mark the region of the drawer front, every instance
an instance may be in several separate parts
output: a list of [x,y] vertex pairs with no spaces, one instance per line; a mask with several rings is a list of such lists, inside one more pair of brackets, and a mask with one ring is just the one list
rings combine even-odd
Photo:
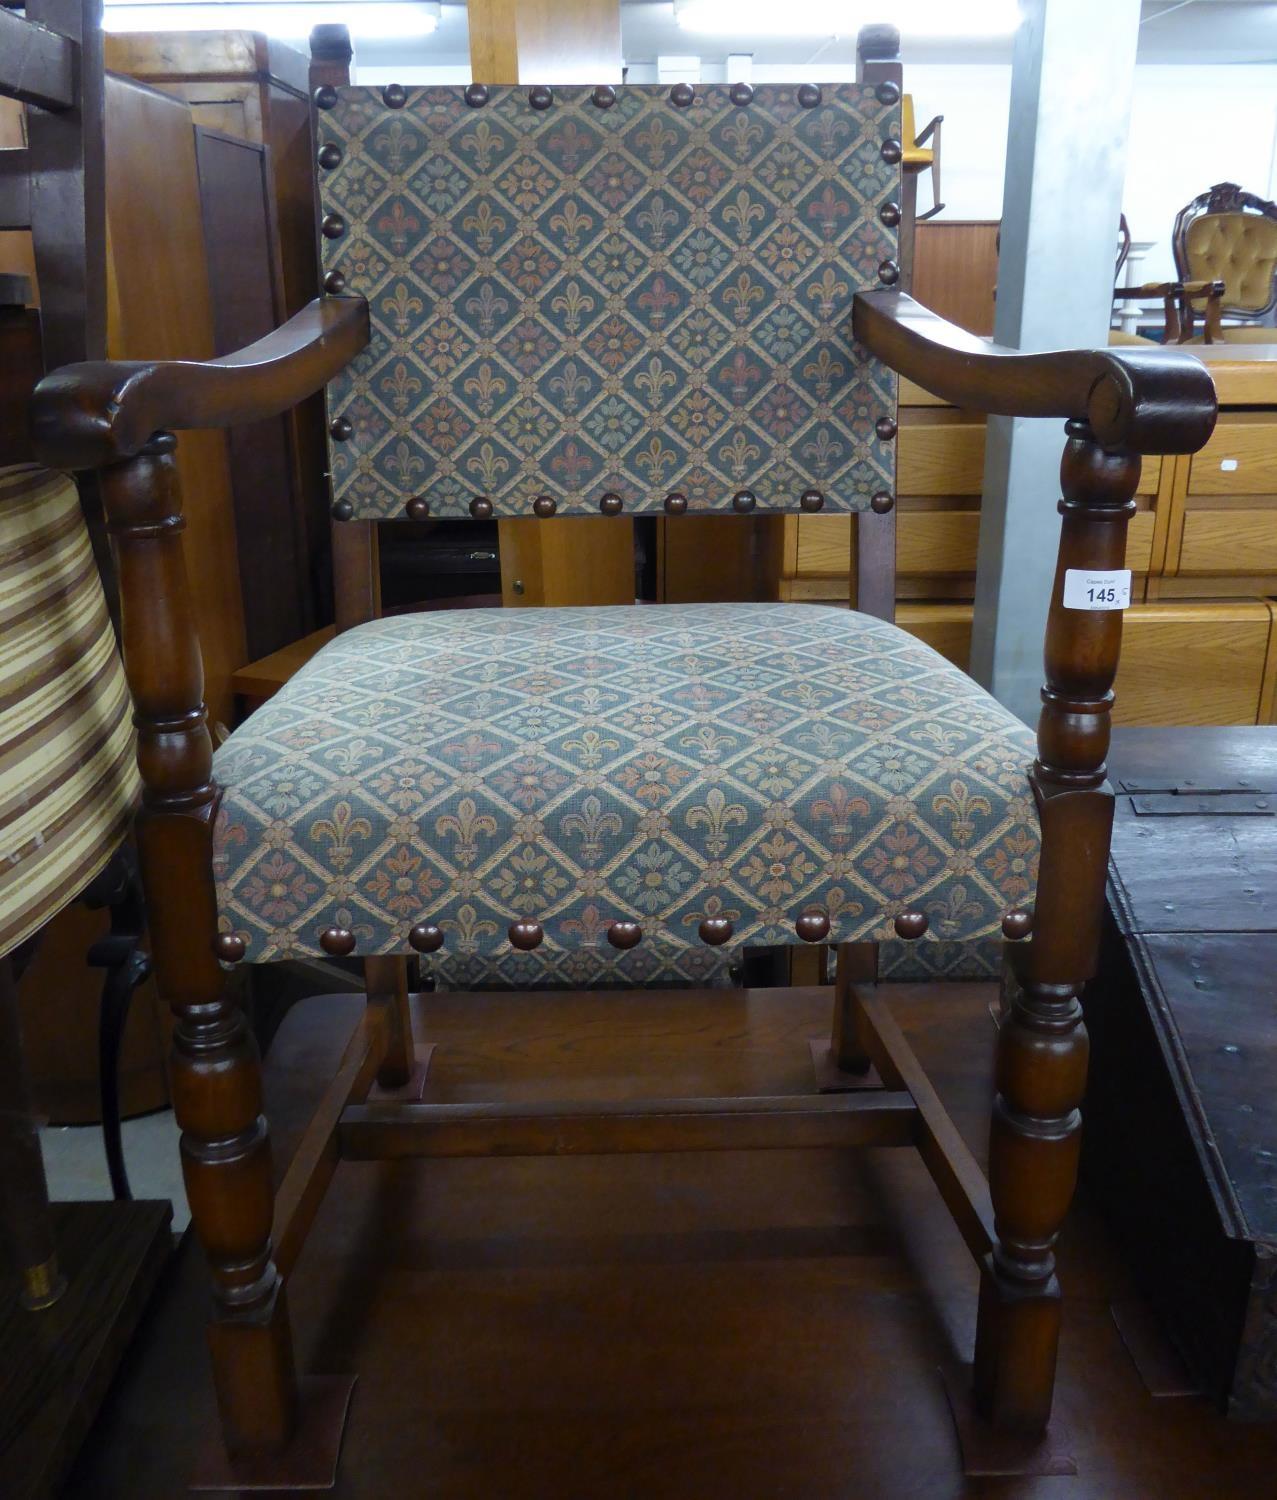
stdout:
[[983,422],[906,423],[899,428],[897,464],[897,494],[932,496],[980,495],[983,481],[985,426]]
[[1178,568],[1179,575],[1249,575],[1277,572],[1277,507],[1276,503],[1273,508],[1193,507],[1186,509]]
[[[1114,723],[1130,725],[1211,725],[1250,724],[1266,720],[1265,668],[1272,620],[1267,606],[1258,602],[1238,604],[1162,605],[1135,606],[1126,613],[1119,671],[1115,687]],[[968,605],[901,605],[897,609],[897,622],[965,670],[969,661],[972,607]]]
[[1207,444],[1191,460],[1188,493],[1206,495],[1258,495],[1277,492],[1277,423],[1260,420],[1252,421],[1242,414],[1221,420]]
[[[905,501],[897,512],[897,574],[904,576],[973,576],[976,570],[980,517],[979,510],[911,510]],[[846,516],[804,516],[797,518],[796,577],[849,577],[852,519]],[[1139,574],[1148,572],[1153,538],[1153,514],[1148,511],[1139,511],[1129,525],[1126,565]]]

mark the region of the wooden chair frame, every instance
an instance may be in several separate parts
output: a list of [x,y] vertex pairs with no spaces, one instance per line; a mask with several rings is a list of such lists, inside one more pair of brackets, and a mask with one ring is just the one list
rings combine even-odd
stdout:
[[[1121,569],[1143,454],[1194,452],[1208,439],[1217,413],[1213,383],[1201,362],[1165,349],[1018,354],[950,326],[895,289],[858,293],[853,321],[858,340],[901,374],[963,409],[1066,421],[1058,561],[1045,641],[1046,684],[1031,782],[1039,805],[1044,847],[1031,937],[1008,948],[1017,984],[997,1041],[997,1082],[987,1183],[879,995],[853,982],[855,952],[845,951],[834,1007],[833,1054],[844,1068],[878,1067],[883,1089],[774,1098],[657,1100],[597,1106],[369,1102],[373,1087],[403,1085],[414,1067],[407,958],[366,958],[367,1010],[277,1192],[273,1194],[257,1049],[222,966],[244,953],[240,940],[218,935],[211,839],[219,798],[202,695],[201,656],[188,600],[173,429],[228,426],[279,414],[321,388],[368,340],[367,305],[352,296],[324,295],[271,336],[234,355],[202,363],[92,362],[54,372],[36,390],[33,432],[42,459],[63,469],[98,469],[119,562],[125,658],[135,704],[145,796],[138,831],[157,985],[176,1013],[172,1083],[192,1218],[212,1266],[213,1306],[208,1338],[233,1484],[322,1484],[331,1475],[345,1405],[341,1390],[297,1381],[283,1287],[339,1160],[880,1145],[917,1146],[981,1271],[974,1395],[978,1412],[996,1432],[1039,1438],[1050,1415],[1061,1310],[1053,1247],[1075,1187],[1087,1050],[1078,994],[1096,965],[1113,803],[1104,768],[1123,616],[1064,608],[1066,570]],[[374,614],[374,552],[358,543],[338,576],[347,625]],[[1030,919],[1015,913],[1004,930],[1023,939]],[[815,921],[804,935],[818,942],[829,932]]]

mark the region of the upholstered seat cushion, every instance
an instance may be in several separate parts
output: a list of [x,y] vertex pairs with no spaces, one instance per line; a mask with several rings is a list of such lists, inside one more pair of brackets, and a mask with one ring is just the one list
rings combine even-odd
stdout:
[[829,911],[832,942],[886,935],[901,909],[925,911],[931,939],[966,940],[994,932],[1006,909],[1033,901],[1039,834],[1027,773],[1033,736],[968,677],[895,626],[838,608],[779,604],[447,611],[379,620],[338,636],[218,751],[215,772],[224,789],[216,826],[216,871],[222,928],[242,934],[252,960],[319,951],[319,934],[332,924],[352,929],[361,954],[406,952],[410,926],[427,919],[442,927],[451,953],[501,953],[513,921],[539,921],[554,948],[600,947],[612,920],[631,918],[660,950],[697,948],[702,917],[730,918],[736,943],[795,942],[794,919],[811,904]]

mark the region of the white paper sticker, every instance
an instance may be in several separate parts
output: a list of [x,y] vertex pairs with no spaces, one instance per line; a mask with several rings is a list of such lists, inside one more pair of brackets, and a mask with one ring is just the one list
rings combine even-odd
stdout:
[[1094,571],[1067,568],[1065,575],[1063,601],[1065,608],[1088,611],[1123,610],[1130,606],[1132,570]]

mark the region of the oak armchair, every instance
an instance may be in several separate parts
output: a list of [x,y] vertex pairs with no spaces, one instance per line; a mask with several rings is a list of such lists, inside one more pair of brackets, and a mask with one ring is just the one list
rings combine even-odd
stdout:
[[[35,440],[50,463],[99,471],[118,557],[145,798],[139,828],[158,986],[176,1011],[173,1082],[192,1215],[214,1272],[210,1344],[227,1453],[223,1482],[329,1483],[351,1383],[297,1380],[285,1301],[285,1282],[339,1158],[916,1144],[982,1270],[975,1400],[995,1430],[1039,1436],[1050,1414],[1060,1308],[1052,1248],[1073,1191],[1087,1050],[1077,995],[1096,959],[1112,799],[1103,771],[1122,614],[1065,607],[1070,570],[1119,570],[1143,453],[1195,451],[1214,425],[1215,391],[1200,363],[1161,349],[1019,355],[952,328],[894,289],[901,161],[899,65],[869,45],[858,84],[792,87],[318,89],[326,294],[277,333],[235,356],[200,364],[81,364],[51,374],[36,393]],[[430,1104],[407,1005],[414,966],[442,949],[734,945],[747,941],[839,944],[831,1050],[846,1091],[750,1100],[676,1099],[607,1107]],[[769,605],[486,611],[376,619],[375,525],[385,517],[749,512],[838,509],[857,515],[858,610]],[[968,408],[1065,421],[1060,540],[1038,742],[980,689],[891,623],[896,372]],[[214,755],[201,700],[200,656],[186,600],[174,430],[263,419],[328,385],[339,636]],[[881,1000],[852,982],[857,946],[885,936],[971,938],[1003,931],[1017,990],[1001,1032],[989,1183],[959,1141]],[[256,1047],[227,986],[227,966],[293,953],[363,957],[368,1009],[302,1151],[273,1200]],[[885,1087],[863,1087],[872,1060]]]

